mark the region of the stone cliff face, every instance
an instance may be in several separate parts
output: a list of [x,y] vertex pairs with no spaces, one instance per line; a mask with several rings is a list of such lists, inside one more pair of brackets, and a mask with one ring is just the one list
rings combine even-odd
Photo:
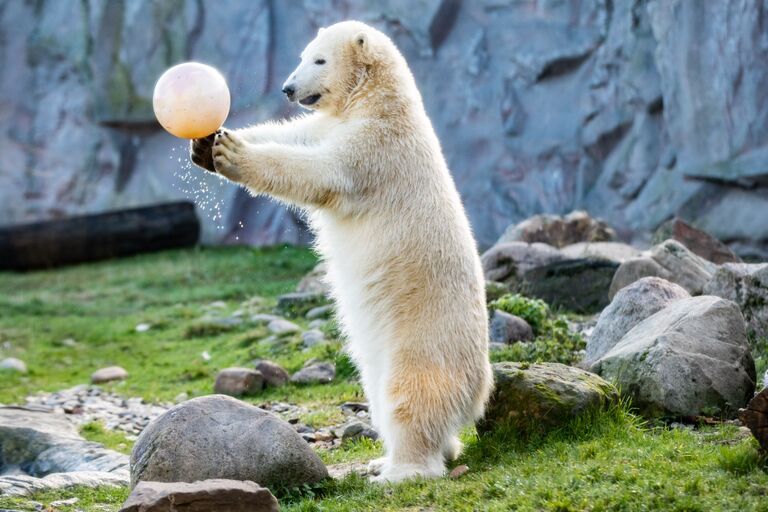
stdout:
[[349,17],[372,23],[392,36],[411,64],[482,247],[491,244],[509,223],[539,212],[563,213],[579,207],[604,218],[625,238],[639,238],[676,213],[750,254],[767,250],[768,241],[768,1],[628,0],[460,0],[378,1],[310,0],[296,1],[130,0],[0,0],[0,121],[0,224],[25,221],[198,196],[207,242],[305,242],[308,238],[294,212],[187,168],[185,143],[164,133],[154,121],[150,98],[155,80],[169,65],[192,59],[216,65],[227,76],[233,96],[233,112],[226,125],[235,127],[297,112],[281,96],[279,87],[318,28]]

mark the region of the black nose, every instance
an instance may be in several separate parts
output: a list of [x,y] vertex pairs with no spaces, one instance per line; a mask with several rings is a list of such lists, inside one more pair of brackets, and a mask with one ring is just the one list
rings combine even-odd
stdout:
[[291,85],[287,85],[283,87],[282,92],[289,98],[287,99],[292,99],[295,93],[295,87]]

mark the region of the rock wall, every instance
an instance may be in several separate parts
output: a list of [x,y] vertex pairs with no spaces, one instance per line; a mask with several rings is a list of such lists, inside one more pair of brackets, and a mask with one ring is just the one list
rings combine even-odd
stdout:
[[768,0],[482,0],[354,1],[195,0],[0,0],[0,121],[5,128],[0,135],[0,225],[185,197],[197,198],[208,242],[305,242],[308,237],[295,213],[188,168],[185,144],[162,132],[151,112],[151,91],[158,74],[176,62],[193,59],[217,65],[228,78],[233,97],[233,113],[226,124],[235,127],[297,112],[281,96],[279,86],[296,64],[299,52],[321,26],[352,17],[368,22],[391,34],[411,64],[482,247],[490,245],[508,224],[539,212],[562,213],[581,208],[606,219],[624,239],[640,239],[675,213],[730,243],[743,254],[759,254],[768,248]]

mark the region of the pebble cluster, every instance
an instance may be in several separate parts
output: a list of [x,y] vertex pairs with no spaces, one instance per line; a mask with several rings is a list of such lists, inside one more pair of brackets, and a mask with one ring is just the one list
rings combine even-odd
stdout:
[[168,410],[173,404],[153,404],[147,403],[141,398],[126,398],[111,392],[106,391],[97,386],[79,385],[71,388],[51,393],[41,392],[26,398],[27,405],[39,408],[44,408],[53,412],[65,414],[69,420],[78,425],[99,421],[103,423],[106,429],[124,432],[128,440],[135,440],[139,433],[145,428],[148,423]]
[[[127,440],[134,441],[149,422],[158,417],[172,407],[173,403],[147,403],[141,398],[126,398],[114,393],[106,391],[97,386],[80,385],[72,388],[50,393],[41,392],[30,396],[26,399],[27,406],[63,414],[78,426],[96,421],[102,423],[106,429],[125,433]],[[293,425],[297,432],[308,442],[327,449],[338,447],[343,441],[360,437],[376,439],[378,435],[369,424],[370,420],[367,403],[349,402],[341,405],[341,409],[346,417],[345,423],[316,429],[300,422],[300,417],[311,412],[307,407],[285,402],[267,402],[257,406],[279,416]]]

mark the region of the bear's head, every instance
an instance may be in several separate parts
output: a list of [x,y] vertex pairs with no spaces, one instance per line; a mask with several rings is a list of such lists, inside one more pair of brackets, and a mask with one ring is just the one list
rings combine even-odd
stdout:
[[399,55],[393,44],[386,35],[363,23],[354,21],[345,21],[320,29],[314,40],[310,42],[301,55],[301,62],[285,82],[282,89],[290,101],[296,101],[307,109],[323,111],[336,111],[342,109],[350,97],[371,75],[375,69],[385,65],[384,61],[392,58],[392,52]]

